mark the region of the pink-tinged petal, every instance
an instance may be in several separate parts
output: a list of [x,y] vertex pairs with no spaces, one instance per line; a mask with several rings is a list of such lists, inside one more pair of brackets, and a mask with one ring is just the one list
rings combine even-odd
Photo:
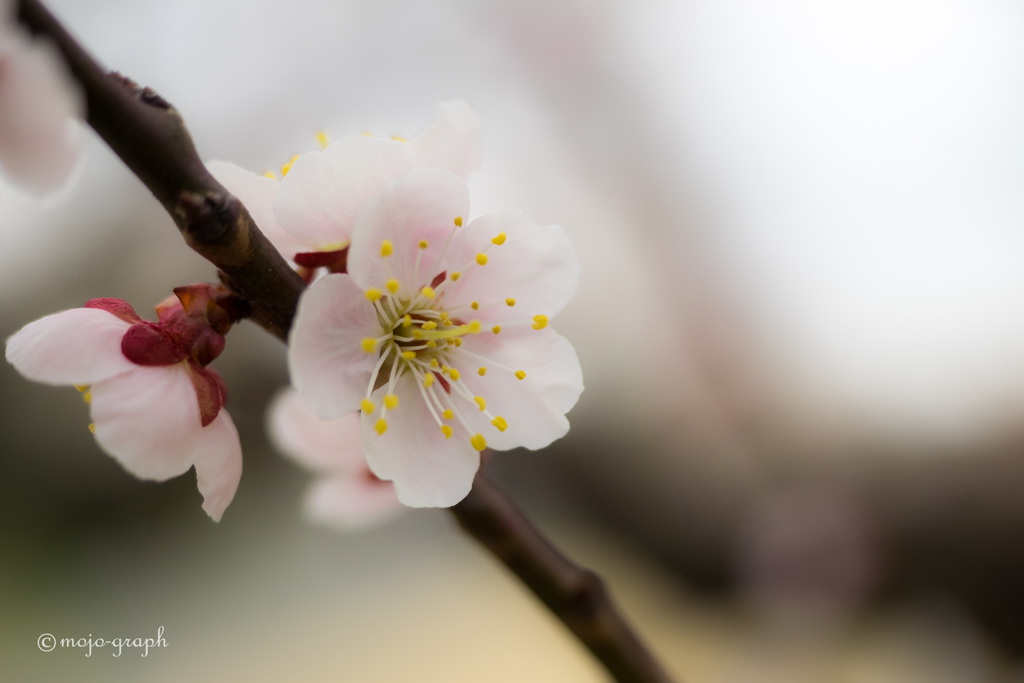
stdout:
[[479,164],[479,144],[480,116],[463,100],[457,99],[440,103],[436,109],[436,121],[429,127],[411,139],[408,143],[416,154],[421,166],[442,168],[452,171],[465,179]]
[[[401,294],[408,295],[413,290],[429,284],[437,273],[438,259],[455,226],[455,218],[467,216],[469,208],[468,190],[463,180],[451,172],[440,169],[421,169],[410,173],[389,185],[377,195],[360,216],[355,229],[349,255],[349,273],[362,288],[383,288],[391,277],[397,278],[402,287]],[[382,245],[387,239],[393,250],[390,256],[382,257]],[[428,244],[426,249],[420,249],[420,241]]]
[[304,509],[306,516],[312,521],[348,530],[358,530],[382,523],[392,518],[404,509],[397,497],[392,484],[374,478],[364,466],[363,471],[321,478],[312,485],[306,495]]
[[[500,432],[472,403],[464,412],[494,449],[505,450],[517,447],[536,449],[544,447],[567,433],[570,424],[564,416],[576,403],[583,389],[582,375],[576,352],[566,339],[549,328],[538,330],[520,328],[503,331],[498,335],[484,334],[466,337],[462,348],[495,361],[490,367],[478,357],[454,351],[452,365],[460,369],[462,382],[474,396],[485,398],[488,413],[505,418],[508,429]],[[481,377],[476,371],[479,366],[487,367],[487,373]],[[517,379],[513,371],[525,371],[525,379]],[[501,368],[499,364],[512,369]]]
[[[459,502],[468,494],[479,465],[479,452],[472,447],[469,433],[457,425],[452,438],[446,438],[429,412],[412,376],[405,375],[398,381],[394,393],[399,397],[399,407],[386,413],[387,430],[380,435],[376,428],[381,410],[361,414],[363,440],[367,461],[372,471],[382,479],[393,481],[398,499],[409,507],[448,507]],[[374,403],[381,405],[385,390],[384,386],[373,395]]]
[[105,380],[138,367],[127,359],[121,351],[121,341],[131,324],[104,310],[79,308],[52,314],[27,325],[7,340],[6,359],[24,376],[31,380],[56,385],[85,385]]
[[282,228],[310,248],[306,251],[340,248],[348,243],[357,217],[363,208],[387,183],[414,168],[416,164],[415,156],[405,143],[363,136],[350,136],[337,141],[321,152],[308,152],[296,160],[282,181],[275,205],[275,212]]
[[366,467],[362,449],[359,419],[354,412],[333,420],[323,420],[312,411],[293,389],[288,388],[279,392],[268,409],[267,420],[269,436],[272,442],[280,452],[306,467],[316,471],[347,470],[358,470]]
[[284,230],[280,225],[274,210],[274,206],[280,186],[279,180],[257,174],[225,161],[214,160],[206,163],[208,170],[224,187],[242,202],[261,231],[281,254],[288,260],[292,260],[297,252],[307,251],[307,246]]
[[199,409],[190,374],[183,363],[176,366],[154,367],[135,366],[133,371],[92,385],[91,417],[95,425],[96,439],[104,450],[118,461],[130,472],[139,478],[161,481],[180,475],[193,465],[197,440],[201,429]]
[[80,161],[83,138],[81,128],[73,119],[83,112],[83,103],[79,90],[69,76],[55,48],[42,41],[31,41],[5,30],[0,47],[0,164],[14,180],[37,192],[54,190],[70,178]]
[[[461,268],[463,263],[473,263],[446,292],[446,305],[452,309],[478,300],[482,307],[476,316],[484,322],[518,320],[529,320],[536,315],[554,316],[567,304],[576,291],[579,279],[579,261],[564,231],[557,225],[540,226],[517,214],[507,213],[478,218],[458,233],[452,243],[450,262],[453,268]],[[474,258],[486,249],[487,265],[476,265]],[[505,241],[501,245],[493,244],[492,240],[504,233]],[[507,298],[514,300],[514,306],[503,305]],[[501,305],[487,307],[494,302]]]
[[290,336],[288,359],[291,378],[302,399],[323,419],[332,419],[356,411],[366,393],[372,369],[379,355],[362,350],[362,340],[382,334],[375,310],[348,274],[333,274],[317,280],[302,294]]
[[242,454],[237,430],[227,411],[223,410],[214,422],[200,430],[195,449],[195,467],[198,488],[204,499],[203,509],[215,521],[220,521],[223,513],[235,496],[242,472]]

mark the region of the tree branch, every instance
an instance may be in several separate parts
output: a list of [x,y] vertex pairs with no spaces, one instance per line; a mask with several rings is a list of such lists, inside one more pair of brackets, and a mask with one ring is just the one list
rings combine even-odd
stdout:
[[[199,157],[181,117],[163,98],[117,73],[106,73],[38,0],[20,0],[18,17],[30,30],[55,42],[86,96],[87,121],[163,205],[181,231],[187,244],[221,270],[227,285],[249,302],[252,319],[285,341],[304,283],[261,233],[242,204],[211,176]],[[616,609],[598,575],[571,562],[555,548],[481,472],[467,498],[451,509],[462,528],[488,549],[528,586],[600,661],[615,678],[622,683],[665,683],[671,680]]]
[[106,73],[38,0],[21,0],[18,10],[19,19],[34,33],[54,41],[84,92],[89,124],[164,206],[179,228],[188,245],[222,271],[224,282],[251,304],[251,318],[277,336],[285,340],[304,283],[259,230],[243,205],[211,176],[199,156],[178,112],[149,88],[143,88],[117,73]]

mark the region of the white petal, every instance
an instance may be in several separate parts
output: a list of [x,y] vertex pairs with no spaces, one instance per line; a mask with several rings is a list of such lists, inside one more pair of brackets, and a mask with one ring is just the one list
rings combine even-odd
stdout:
[[[517,214],[508,213],[478,218],[457,234],[451,249],[451,260],[458,262],[471,262],[477,253],[487,249],[487,263],[483,266],[474,265],[464,271],[462,278],[449,289],[446,295],[449,306],[455,307],[477,301],[483,306],[492,303],[501,303],[510,298],[515,300],[514,307],[499,306],[490,308],[482,308],[478,316],[484,322],[506,320],[528,320],[539,314],[553,317],[567,304],[576,291],[579,279],[579,261],[564,231],[557,225],[540,226]],[[492,245],[492,239],[505,232],[506,240],[502,245]]]
[[[364,288],[374,287],[382,288],[389,278],[396,277],[402,286],[404,294],[428,284],[439,271],[438,257],[455,226],[454,219],[468,215],[469,197],[465,183],[453,173],[440,169],[421,169],[410,173],[389,185],[369,204],[358,220],[349,254],[348,269],[354,280]],[[394,253],[385,259],[381,255],[381,244],[388,239],[394,247]],[[418,246],[424,240],[429,247],[423,251]],[[417,256],[421,250],[420,267],[416,268]]]
[[[470,444],[470,434],[458,427],[452,437],[446,439],[426,407],[415,381],[407,374],[399,380],[395,393],[399,398],[399,407],[385,414],[388,427],[384,434],[378,434],[375,429],[379,411],[371,415],[362,413],[362,427],[364,448],[370,469],[380,478],[393,481],[399,501],[410,507],[448,507],[459,502],[468,494],[479,465],[479,454]],[[379,406],[385,390],[384,386],[374,394],[375,401]]]
[[121,341],[131,324],[104,310],[92,308],[77,308],[50,315],[27,325],[8,339],[6,346],[6,359],[23,375],[31,380],[56,385],[86,385],[110,378],[138,367],[126,358],[121,351]]
[[209,171],[224,187],[242,202],[261,231],[285,258],[291,260],[296,253],[312,250],[283,230],[279,224],[274,209],[274,205],[281,181],[254,173],[229,162],[214,160],[206,163]]
[[364,529],[392,518],[404,509],[397,497],[392,483],[373,479],[364,464],[364,471],[321,478],[310,487],[305,500],[305,514],[310,520],[348,530]]
[[268,409],[267,420],[270,439],[281,452],[308,468],[321,471],[366,469],[362,450],[359,418],[354,412],[333,420],[323,420],[312,411],[293,389],[289,388],[279,392]]
[[363,338],[380,336],[382,332],[374,308],[347,274],[327,275],[313,283],[302,295],[290,336],[288,359],[292,382],[305,402],[323,419],[333,419],[360,409],[360,400],[366,395],[371,371],[379,355],[365,352],[361,345]]
[[242,472],[242,451],[237,430],[227,411],[222,409],[214,421],[200,430],[196,443],[194,468],[196,472],[198,489],[204,498],[203,508],[214,521],[220,521],[225,510],[233,499],[237,490]]
[[468,413],[491,447],[498,450],[520,447],[538,449],[565,435],[570,427],[564,416],[576,403],[583,389],[582,374],[575,350],[566,339],[549,328],[538,330],[519,328],[505,331],[498,335],[483,334],[465,337],[464,348],[526,374],[525,380],[518,380],[512,371],[492,365],[483,376],[477,375],[476,368],[487,363],[476,358],[454,352],[453,366],[459,367],[462,381],[474,395],[484,397],[488,412],[505,418],[509,427],[503,433],[489,423],[485,416],[470,405]]
[[282,228],[302,242],[320,248],[338,248],[348,243],[356,218],[367,202],[389,182],[415,167],[415,156],[405,143],[363,136],[350,136],[337,141],[322,152],[316,151],[305,154],[295,161],[281,185],[275,205],[275,212]]
[[465,179],[479,164],[479,152],[478,147],[480,124],[480,116],[463,100],[457,99],[440,103],[436,109],[436,121],[428,128],[413,138],[408,143],[416,154],[421,166],[426,167],[439,167],[452,171]]
[[83,141],[82,131],[73,118],[80,115],[84,107],[79,91],[70,78],[55,48],[44,41],[30,41],[10,32],[4,32],[0,46],[0,163],[15,180],[38,192],[55,189],[69,178],[78,165]]
[[137,367],[132,371],[92,385],[91,415],[95,426],[96,439],[104,450],[118,461],[130,472],[139,478],[162,481],[182,474],[193,465],[197,440],[201,429],[198,402],[189,373],[184,364],[160,367]]

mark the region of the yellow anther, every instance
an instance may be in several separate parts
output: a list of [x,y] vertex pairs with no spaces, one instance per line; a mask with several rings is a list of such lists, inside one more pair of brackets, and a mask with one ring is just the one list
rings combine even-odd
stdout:
[[373,402],[367,398],[361,399],[361,410],[367,414],[371,414],[375,411],[375,406]]
[[458,216],[454,218],[454,225],[457,227],[462,227],[463,223],[463,217],[459,216]]
[[381,257],[386,257],[390,256],[393,252],[393,245],[391,241],[385,238],[381,243],[380,253]]
[[404,359],[409,360],[414,360],[417,355],[415,351],[405,351],[401,354]]
[[487,371],[487,367],[480,367],[477,372],[479,376],[485,376]]
[[74,385],[75,389],[79,391],[80,392],[85,392],[89,390],[90,389],[90,385]]
[[428,248],[429,246],[429,242],[425,240],[421,240],[418,244],[419,248],[424,250]]
[[454,381],[459,380],[461,375],[458,370],[454,368],[450,368],[449,377]]
[[362,349],[367,353],[371,353],[375,350],[377,341],[376,339],[367,337],[362,340],[361,345]]
[[436,358],[432,358],[429,362],[429,366],[433,368],[437,368],[440,366],[439,362]]
[[427,348],[436,348],[438,343],[434,340],[428,340],[426,343]]
[[397,142],[407,142],[407,139],[401,136],[395,135],[391,135],[390,139]]
[[467,326],[467,332],[472,334],[476,334],[480,332],[482,328],[482,323],[478,320],[472,320]]
[[412,333],[412,337],[415,339],[419,340],[423,338],[423,333],[419,330],[413,330]]
[[360,132],[360,135],[366,137],[372,137],[372,133],[373,132],[364,130]]
[[91,422],[88,426],[89,431],[94,434],[96,433],[96,424]]
[[277,180],[277,176],[272,170],[268,170],[263,173],[263,177],[265,177],[273,180]]
[[412,318],[410,314],[405,314],[403,317],[403,324],[408,327],[412,325]]
[[486,409],[486,400],[482,397],[476,395],[473,399],[478,406],[478,407],[481,412]]
[[423,379],[423,386],[426,388],[430,388],[434,384],[435,380],[435,376],[431,373],[425,375]]
[[524,380],[526,378],[526,374],[524,371],[520,370],[515,372],[515,377],[520,380]]
[[457,272],[452,272],[450,276],[451,281],[458,281],[461,277],[461,273],[456,271]]
[[471,437],[470,442],[474,449],[478,451],[482,451],[487,447],[487,443],[485,438],[481,434],[477,433]]
[[377,420],[375,426],[375,430],[379,436],[386,432],[388,426],[386,421],[383,417]]
[[452,344],[456,347],[460,347],[463,343],[461,338],[455,338],[451,340],[451,344]]
[[91,391],[85,391],[85,392],[81,394],[83,399],[86,404],[90,404],[91,402],[92,396]]
[[422,324],[421,328],[424,330],[429,331],[436,329],[437,325],[437,321],[427,321]]
[[533,317],[533,329],[539,330],[545,328],[548,324],[548,317],[544,315],[537,315]]
[[371,288],[366,290],[364,294],[367,299],[372,302],[375,302],[381,299],[383,295],[382,291],[376,288]]
[[299,159],[301,155],[295,153],[289,160],[289,161],[282,165],[280,171],[282,177],[286,176],[293,166],[295,162]]
[[421,290],[421,294],[428,299],[432,299],[436,296],[433,288],[429,286],[424,286]]
[[501,331],[501,326],[499,325],[494,325],[491,330],[493,334],[498,335]]
[[505,302],[507,306],[511,307],[515,306],[516,302],[516,299],[512,298],[506,298]]
[[394,409],[398,407],[399,403],[399,399],[397,395],[391,394],[386,394],[384,398],[384,405],[389,409]]
[[450,409],[444,409],[442,413],[443,417],[450,420],[454,418],[454,412]]
[[315,133],[315,138],[317,142],[321,148],[326,148],[330,142],[328,133],[324,130],[320,130]]
[[507,234],[505,232],[501,232],[491,240],[494,245],[500,245],[504,244],[507,238]]
[[449,325],[450,326],[452,324],[450,319],[446,314],[442,312],[440,315],[441,322],[445,325]]
[[477,264],[482,266],[487,264],[488,260],[487,254],[481,252],[476,254],[475,260]]
[[386,283],[386,287],[391,294],[397,293],[400,288],[400,284],[397,279],[391,278]]
[[450,425],[441,425],[441,430],[447,440],[449,438],[452,436],[453,430]]
[[496,416],[491,422],[498,430],[504,432],[508,428],[508,424],[506,420],[501,416]]
[[479,302],[475,301],[471,302],[470,307],[474,310],[478,310],[480,306]]

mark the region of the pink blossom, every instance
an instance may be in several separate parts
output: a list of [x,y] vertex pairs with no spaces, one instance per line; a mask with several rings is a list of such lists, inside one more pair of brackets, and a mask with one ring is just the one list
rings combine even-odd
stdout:
[[[477,165],[478,116],[463,100],[451,100],[437,106],[435,123],[408,141],[360,135],[347,136],[325,146],[322,151],[310,151],[283,165],[281,180],[271,173],[261,176],[224,161],[211,161],[207,165],[215,177],[247,207],[259,227],[285,257],[307,267],[333,264],[332,257],[348,246],[355,221],[365,205],[388,183],[417,168],[432,167],[445,168],[465,178]],[[344,270],[343,263],[334,270]]]
[[541,448],[564,435],[570,426],[565,416],[582,392],[582,376],[574,348],[548,324],[576,292],[579,264],[564,232],[558,226],[539,226],[516,214],[483,216],[464,226],[470,205],[464,180],[444,169],[419,169],[389,183],[365,205],[354,223],[348,255],[348,274],[331,274],[313,283],[301,299],[290,339],[289,362],[292,380],[302,399],[323,419],[332,419],[360,409],[363,447],[370,468],[378,478],[393,481],[400,501],[412,507],[451,506],[468,494],[483,449]]
[[268,428],[271,439],[280,451],[305,467],[320,475],[306,494],[305,511],[311,520],[348,529],[361,529],[389,519],[402,509],[391,483],[380,480],[369,470],[362,449],[358,414],[349,414],[334,420],[322,420],[301,401],[293,389],[285,389],[275,398],[268,411]]
[[208,302],[189,288],[178,288],[180,302],[172,298],[157,308],[160,319],[157,323],[142,320],[126,302],[118,299],[94,299],[81,308],[56,313],[27,325],[7,340],[6,358],[25,378],[53,385],[78,386],[90,407],[91,428],[101,448],[140,479],[164,481],[195,467],[204,510],[217,522],[234,496],[241,474],[241,451],[237,431],[227,411],[222,409],[226,394],[220,376],[205,367],[223,349],[223,336],[211,328],[202,313]]
[[0,167],[14,181],[35,192],[55,190],[70,177],[78,164],[82,142],[80,127],[75,120],[84,111],[84,103],[55,48],[48,43],[32,39],[15,24],[13,3],[8,0],[0,0]]

